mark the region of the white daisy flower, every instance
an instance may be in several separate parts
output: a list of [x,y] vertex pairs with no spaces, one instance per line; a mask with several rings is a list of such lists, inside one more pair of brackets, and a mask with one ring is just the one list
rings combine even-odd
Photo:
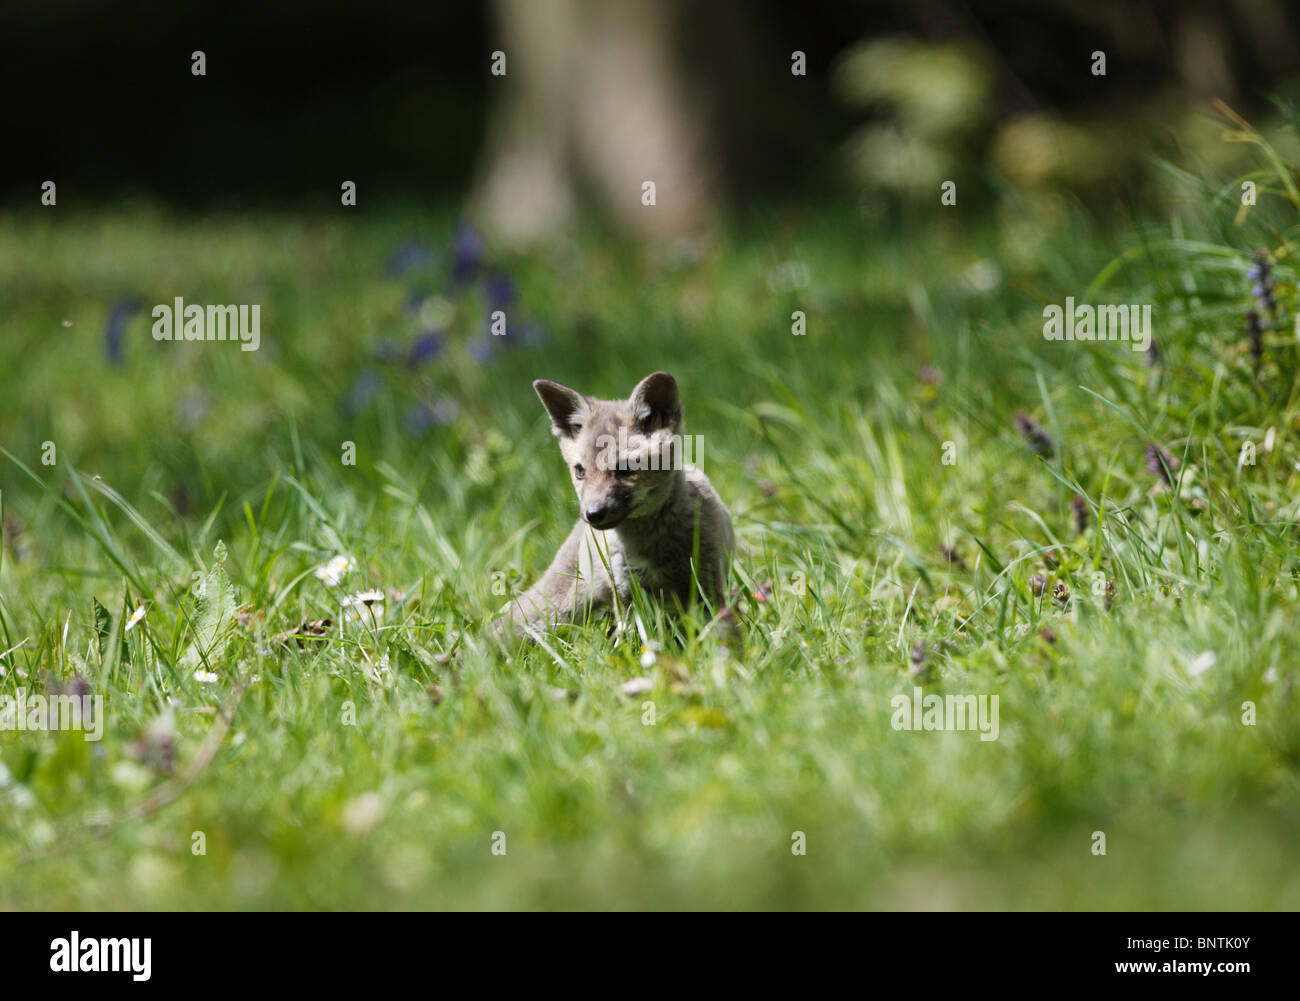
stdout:
[[218,682],[220,677],[215,673],[199,669],[194,672],[194,679],[201,683],[209,684]]
[[144,619],[146,614],[146,609],[144,605],[139,605],[129,618],[125,626],[125,631],[130,631]]
[[1204,651],[1195,657],[1187,666],[1188,673],[1193,677],[1198,677],[1214,666],[1217,660],[1216,654],[1212,651]]
[[379,824],[383,818],[385,811],[384,799],[377,793],[372,791],[364,794],[344,804],[341,813],[341,823],[345,830],[354,835],[366,834]]
[[353,607],[381,603],[385,600],[385,596],[381,589],[373,589],[342,597],[341,604],[345,607]]
[[355,559],[339,554],[326,563],[316,568],[314,572],[316,577],[331,586],[337,586],[346,574],[356,567]]

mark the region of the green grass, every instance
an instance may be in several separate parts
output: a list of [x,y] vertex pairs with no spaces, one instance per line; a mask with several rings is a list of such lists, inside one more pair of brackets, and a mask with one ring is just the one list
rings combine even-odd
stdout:
[[[0,731],[0,908],[1295,908],[1300,905],[1300,719],[1296,681],[1298,407],[1294,335],[1275,331],[1257,377],[1243,339],[1251,248],[1278,251],[1279,299],[1290,316],[1295,209],[1272,191],[1238,228],[1230,177],[1141,228],[1109,227],[1067,200],[1051,218],[1023,209],[918,212],[901,231],[841,207],[755,214],[688,248],[634,249],[597,230],[548,253],[492,262],[516,281],[511,336],[533,323],[548,339],[476,359],[489,311],[482,281],[456,288],[447,275],[452,216],[430,212],[176,219],[139,205],[87,216],[71,206],[8,218],[0,231],[0,496],[7,524],[0,578],[0,693],[39,690],[81,674],[106,701],[105,739]],[[600,621],[567,628],[508,660],[482,633],[489,614],[541,572],[577,512],[531,379],[544,376],[611,397],[660,366],[677,375],[708,474],[731,509],[738,533],[737,627],[640,608],[659,653],[647,669],[639,641],[617,645]],[[1050,344],[1042,339],[1042,304],[1084,297],[1102,274],[1101,301],[1154,303],[1160,364],[1120,344]],[[153,342],[147,310],[180,294],[190,302],[262,304],[262,348]],[[918,659],[927,692],[999,695],[1001,735],[894,731],[890,698],[912,690]],[[147,305],[128,323],[123,363],[107,363],[102,332],[112,303],[135,294]],[[443,353],[416,370],[380,357],[385,339],[405,350],[431,324],[446,331]],[[396,277],[384,265],[404,238],[425,239],[439,255]],[[337,598],[370,587],[386,591],[381,616],[348,618]],[[1035,457],[1012,419],[1022,410],[1053,436],[1053,456]],[[1173,490],[1145,466],[1151,441],[1179,460]],[[274,638],[305,619],[333,622],[299,649]],[[339,553],[357,561],[339,589],[312,571]],[[977,292],[968,280],[977,261],[998,262],[1000,281]],[[412,409],[439,401],[444,422],[411,428]],[[405,307],[412,291],[440,295],[417,316]],[[654,688],[629,698],[619,686],[644,675]],[[793,310],[807,312],[807,336],[790,335]],[[1238,465],[1242,441],[1257,444],[1257,464]],[[124,617],[142,601],[148,615],[128,633]],[[793,832],[806,833],[807,855],[791,854]],[[1087,498],[1083,532],[1069,504]]]

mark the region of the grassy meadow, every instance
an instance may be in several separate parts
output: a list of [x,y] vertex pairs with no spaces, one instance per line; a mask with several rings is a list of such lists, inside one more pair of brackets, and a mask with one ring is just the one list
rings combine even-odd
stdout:
[[[1293,325],[1294,172],[1264,157],[1258,205],[1241,213],[1240,178],[1168,170],[1168,198],[1131,219],[1060,195],[964,197],[957,207],[844,204],[748,210],[693,241],[635,247],[594,225],[565,245],[524,257],[500,254],[459,221],[455,208],[181,217],[146,204],[11,212],[0,227],[0,694],[86,692],[104,697],[104,734],[0,732],[0,908],[674,908],[1300,908],[1300,695],[1297,691],[1297,343]],[[658,367],[675,374],[708,474],[733,513],[739,548],[731,608],[673,621],[643,604],[646,638],[617,640],[601,620],[576,625],[510,655],[490,643],[483,626],[508,595],[537,579],[578,512],[532,380],[541,376],[612,398]],[[1152,304],[1157,349],[1043,339],[1043,306],[1076,301]],[[260,303],[262,344],[155,342],[149,309],[180,296],[190,303]],[[896,731],[891,699],[915,690],[999,696],[1000,733]],[[1270,312],[1254,347],[1250,333],[1252,251],[1265,251]],[[508,317],[505,337],[488,330],[495,309]]]

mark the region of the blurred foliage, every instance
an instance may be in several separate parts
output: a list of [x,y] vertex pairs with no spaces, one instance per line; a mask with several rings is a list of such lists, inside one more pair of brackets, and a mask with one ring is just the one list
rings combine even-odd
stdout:
[[994,112],[992,97],[993,72],[982,51],[967,43],[934,45],[898,38],[868,40],[848,50],[838,59],[832,75],[833,89],[844,102],[880,111],[886,120],[864,126],[847,143],[852,172],[861,180],[905,195],[920,196],[936,192],[941,181],[964,176],[968,171],[974,141],[983,133]]

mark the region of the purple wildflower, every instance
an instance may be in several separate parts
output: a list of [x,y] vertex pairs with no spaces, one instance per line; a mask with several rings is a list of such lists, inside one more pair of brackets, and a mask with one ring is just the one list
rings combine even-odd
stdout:
[[403,420],[403,429],[408,435],[415,436],[421,435],[430,429],[434,424],[433,409],[427,404],[421,403],[409,410]]
[[1071,501],[1070,505],[1074,518],[1076,533],[1080,535],[1084,534],[1087,528],[1088,522],[1088,512],[1086,503],[1081,494],[1075,494]]
[[407,240],[399,244],[387,263],[386,270],[389,277],[397,278],[414,269],[426,268],[432,265],[436,258],[433,250],[427,243],[417,240]]
[[1258,312],[1270,319],[1274,317],[1277,307],[1274,291],[1274,283],[1268,258],[1263,252],[1255,252],[1253,256],[1254,265],[1247,271],[1247,278],[1253,282],[1252,295],[1256,301]]
[[164,774],[171,774],[176,768],[176,750],[174,736],[174,725],[169,718],[161,718],[143,729],[128,743],[127,750],[131,755],[144,764]]
[[919,641],[914,644],[909,653],[909,660],[911,665],[910,672],[913,679],[919,682],[923,682],[929,679],[931,673],[930,652],[929,645],[924,641]]
[[363,411],[379,391],[381,386],[380,375],[373,369],[365,369],[359,374],[345,397],[344,406],[346,412],[350,417]]
[[436,426],[443,426],[453,423],[459,414],[459,404],[449,398],[442,398],[433,403],[423,402],[410,409],[403,419],[403,428],[408,435],[419,436]]
[[479,364],[487,364],[493,357],[496,350],[495,339],[489,332],[485,332],[470,345],[470,356]]
[[1041,457],[1050,458],[1054,453],[1055,447],[1054,442],[1048,432],[1022,411],[1016,413],[1014,420],[1017,427],[1025,439],[1031,452]]
[[1145,451],[1145,461],[1148,470],[1168,486],[1173,486],[1173,474],[1178,468],[1177,460],[1166,450],[1154,444],[1149,444]]
[[511,278],[507,275],[497,272],[487,279],[485,286],[486,297],[491,310],[503,310],[512,304],[516,296],[516,288]]
[[477,277],[485,258],[484,246],[476,230],[469,223],[461,223],[457,228],[453,241],[452,277],[457,284],[472,281]]
[[1263,330],[1259,313],[1253,310],[1248,313],[1247,320],[1247,334],[1250,344],[1250,350],[1256,373],[1262,360],[1263,346]]
[[439,331],[431,330],[421,334],[413,344],[406,361],[407,367],[416,368],[436,357],[442,352],[444,344],[443,336]]
[[[539,348],[549,340],[549,330],[543,325],[531,322],[524,322],[517,325],[507,325],[505,332],[499,335],[492,334],[490,320],[485,337],[491,350],[501,345],[508,349],[521,348]],[[489,349],[486,355],[491,355]]]
[[940,554],[944,561],[955,569],[961,571],[966,569],[964,562],[958,550],[954,546],[947,544],[941,544],[939,548]]
[[131,297],[117,301],[112,308],[106,323],[105,336],[105,350],[108,362],[113,365],[121,365],[124,359],[124,338],[128,322],[141,305],[140,297]]

